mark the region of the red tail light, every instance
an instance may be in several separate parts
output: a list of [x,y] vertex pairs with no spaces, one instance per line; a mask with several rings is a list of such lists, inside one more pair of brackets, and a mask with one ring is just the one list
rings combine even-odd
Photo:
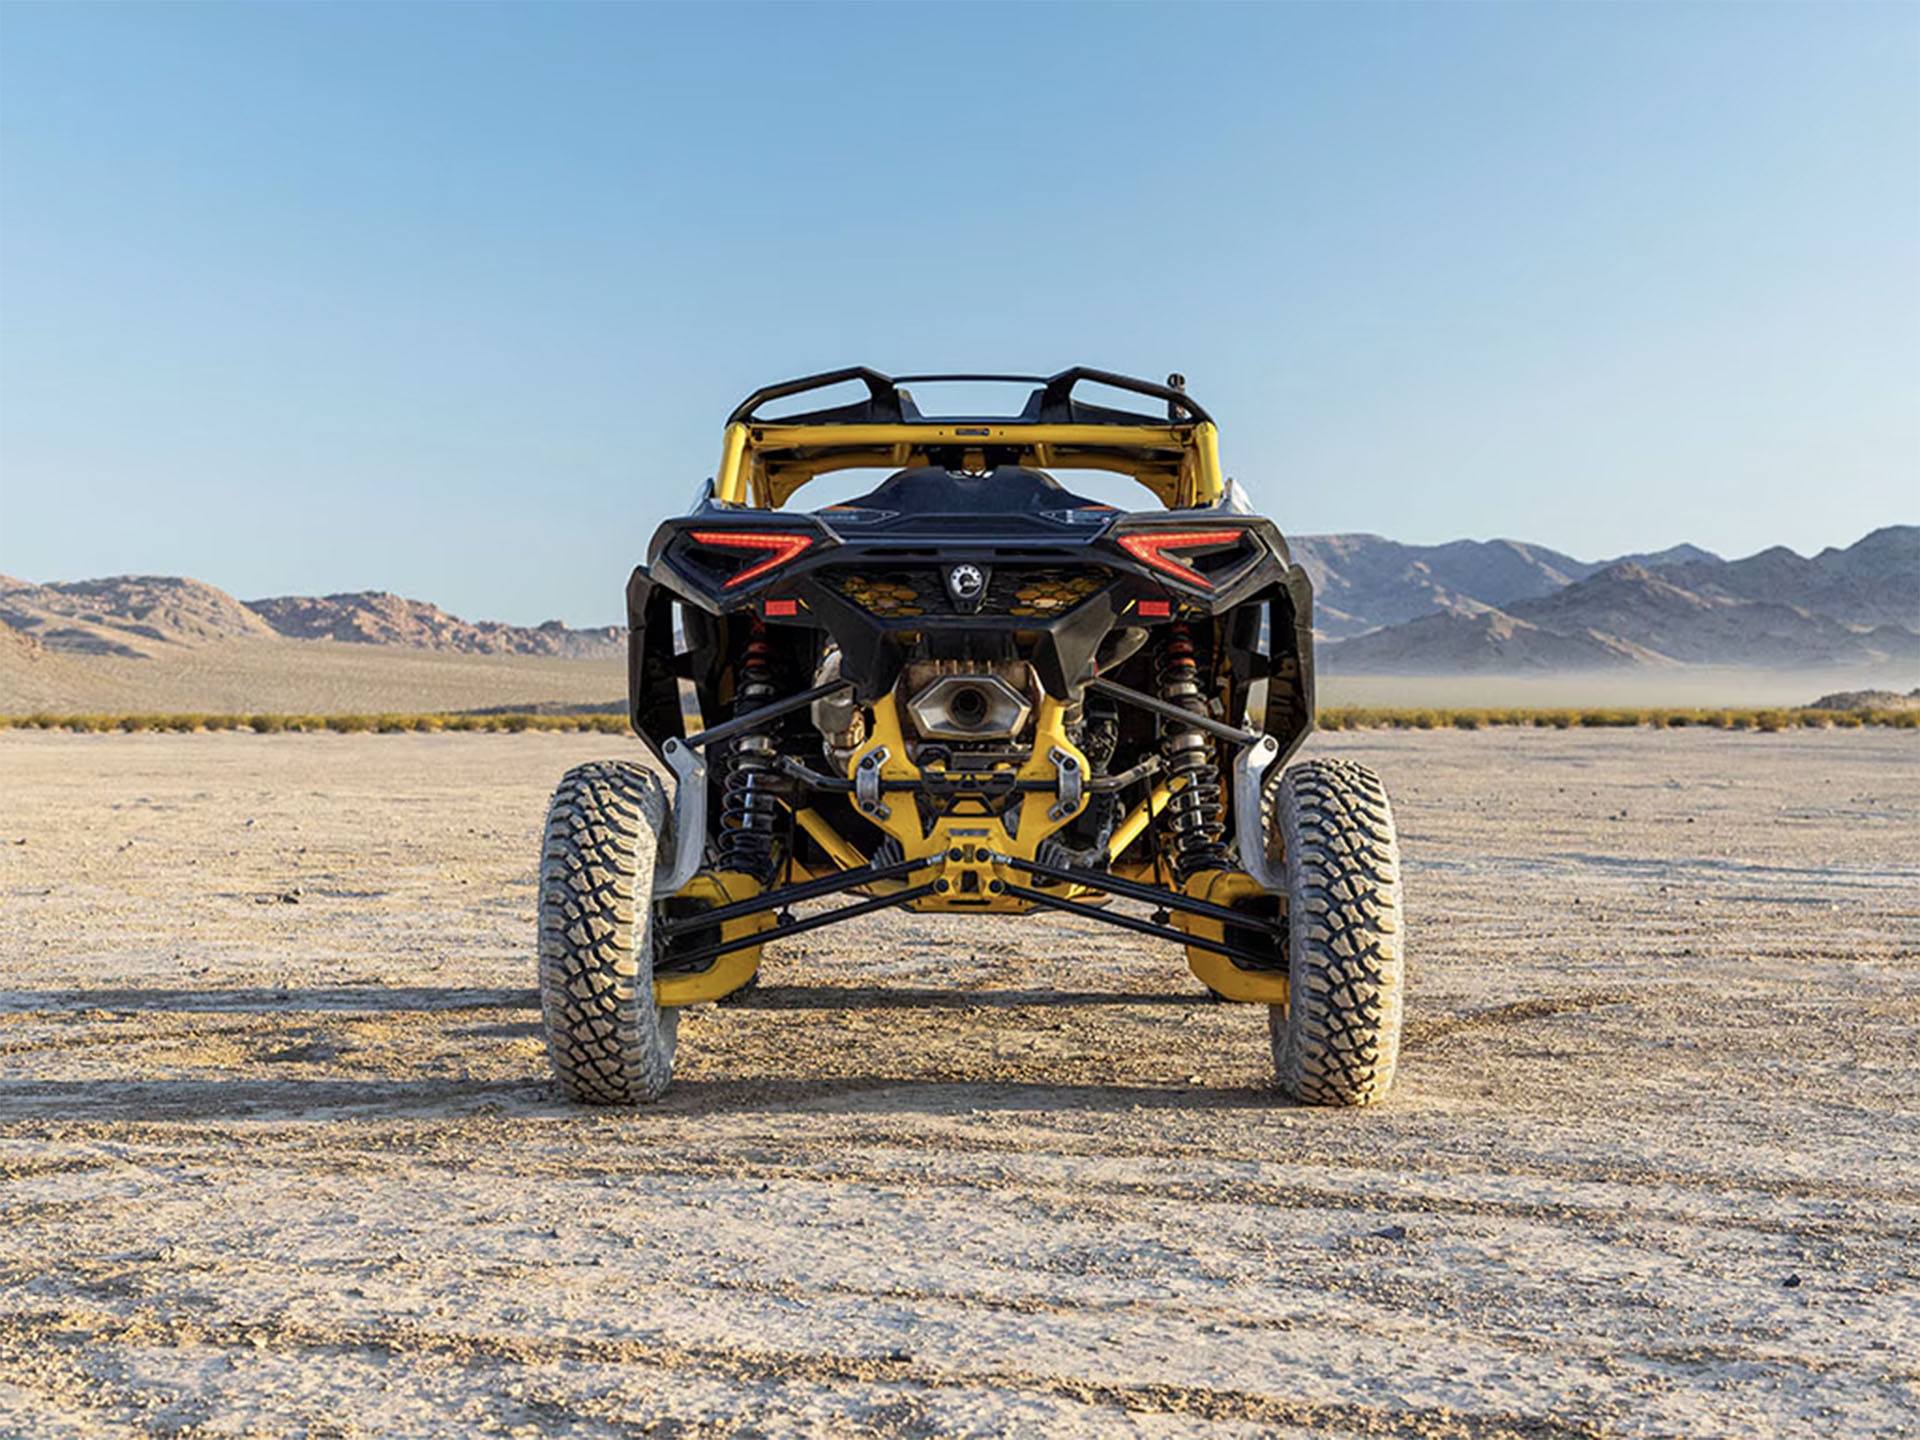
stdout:
[[734,588],[790,562],[812,545],[814,536],[806,532],[743,531],[692,531],[690,538],[700,545],[715,548],[764,553],[766,557],[746,567],[726,580],[724,588]]
[[1120,536],[1118,542],[1122,548],[1144,564],[1190,585],[1211,590],[1212,581],[1170,551],[1208,548],[1238,542],[1244,533],[1238,528],[1210,530],[1176,530],[1156,531]]

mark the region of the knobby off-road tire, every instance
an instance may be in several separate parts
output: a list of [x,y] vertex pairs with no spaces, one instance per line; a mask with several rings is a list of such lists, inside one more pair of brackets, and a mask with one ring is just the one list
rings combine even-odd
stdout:
[[624,762],[596,762],[574,768],[560,781],[549,807],[540,873],[539,964],[541,1003],[548,1048],[555,1075],[570,1099],[591,1104],[618,1105],[655,1100],[669,1087],[679,1012],[656,1006],[653,987],[651,894],[657,846],[667,827],[667,803],[659,780],[644,769]]
[[1404,973],[1402,900],[1398,847],[1393,816],[1384,788],[1371,769],[1345,760],[1314,760],[1284,770],[1273,792],[1270,817],[1283,847],[1287,885],[1289,1002],[1270,1007],[1270,1031],[1278,1082],[1283,1089],[1304,1103],[1335,1106],[1367,1105],[1385,1097],[1394,1080],[1402,1025]]

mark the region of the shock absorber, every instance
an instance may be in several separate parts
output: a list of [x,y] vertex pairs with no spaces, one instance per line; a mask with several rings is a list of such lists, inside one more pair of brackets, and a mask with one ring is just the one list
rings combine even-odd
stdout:
[[[1170,860],[1176,881],[1183,884],[1191,875],[1207,869],[1230,869],[1226,848],[1222,784],[1211,738],[1198,727],[1183,727],[1176,721],[1165,721],[1161,741],[1172,791],[1165,810]],[[1161,699],[1200,715],[1208,710],[1193,638],[1186,623],[1170,625],[1157,657],[1156,685]]]
[[[763,886],[772,882],[776,871],[775,848],[778,815],[776,745],[773,734],[763,730],[742,735],[731,744],[723,785],[720,828],[717,841],[719,868],[754,876]],[[778,693],[771,646],[763,624],[755,618],[737,668],[733,715],[743,715],[770,701]]]

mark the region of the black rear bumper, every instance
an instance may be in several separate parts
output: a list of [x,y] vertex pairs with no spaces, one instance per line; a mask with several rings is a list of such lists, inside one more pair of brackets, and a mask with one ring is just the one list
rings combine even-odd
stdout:
[[[1214,623],[1237,689],[1263,679],[1268,687],[1263,726],[1290,753],[1311,729],[1313,712],[1312,585],[1270,520],[1212,510],[1111,516],[1099,525],[1048,523],[1035,517],[917,517],[878,526],[831,523],[831,516],[706,507],[660,527],[651,546],[649,566],[636,568],[628,585],[630,711],[636,731],[656,753],[664,739],[681,733],[681,679],[691,680],[709,720],[716,718],[722,668],[737,626],[757,620],[768,628],[780,652],[818,654],[829,639],[841,650],[841,672],[868,703],[889,692],[898,679],[905,643],[966,645],[988,636],[1005,636],[1031,657],[1044,690],[1067,700],[1090,675],[1108,638],[1138,628]],[[1215,567],[1200,585],[1156,569],[1120,544],[1125,537],[1202,529],[1236,529],[1244,538],[1207,562]],[[743,583],[728,584],[728,575],[694,537],[722,529],[808,535],[810,542],[795,558]],[[981,594],[970,603],[956,596],[947,579],[960,564],[977,568],[984,577]],[[676,648],[675,601],[682,634]]]

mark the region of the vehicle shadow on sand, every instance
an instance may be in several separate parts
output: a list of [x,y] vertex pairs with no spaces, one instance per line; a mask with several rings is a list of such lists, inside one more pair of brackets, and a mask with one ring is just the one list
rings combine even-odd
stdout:
[[[998,1111],[1266,1108],[1286,1102],[1269,1089],[1242,1085],[1219,1089],[1178,1077],[1089,1083],[1048,1079],[1044,1058],[1024,1064],[1025,1074],[980,1073],[978,1053],[956,1054],[951,1072],[923,1047],[877,1032],[846,1073],[843,1054],[805,1074],[769,1075],[745,1053],[729,1055],[729,1021],[753,1028],[748,1012],[995,1012],[1048,1007],[1150,1007],[1161,1014],[1211,1005],[1205,994],[1120,990],[956,990],[918,986],[787,984],[762,986],[728,1007],[699,1007],[700,1035],[671,1091],[659,1102],[629,1109],[584,1107],[567,1102],[529,1047],[508,1060],[499,1042],[541,1040],[535,991],[472,987],[154,988],[0,992],[0,1013],[51,1017],[84,1040],[142,1014],[232,1015],[269,1026],[255,1038],[255,1057],[223,1073],[153,1075],[129,1052],[124,1072],[107,1079],[36,1078],[29,1072],[0,1080],[0,1122],[90,1120],[126,1122],[408,1120],[510,1116],[517,1119],[656,1119],[788,1113],[946,1117]],[[434,1065],[410,1074],[383,1055],[377,1072],[325,1073],[336,1055],[371,1058],[353,1039],[354,1017],[400,1017]],[[299,1061],[304,1072],[277,1074],[255,1066]],[[325,1045],[294,1044],[317,1032]]]

